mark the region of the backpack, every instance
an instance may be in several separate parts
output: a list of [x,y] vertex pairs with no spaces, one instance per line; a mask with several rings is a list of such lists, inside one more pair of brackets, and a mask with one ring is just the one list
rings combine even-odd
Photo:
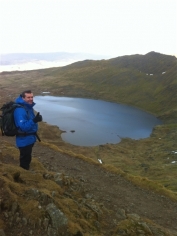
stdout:
[[17,135],[19,136],[34,135],[36,136],[39,142],[41,142],[41,141],[37,133],[27,133],[19,132],[17,127],[16,126],[14,120],[14,113],[15,109],[21,107],[25,109],[27,113],[28,113],[24,106],[11,101],[12,102],[8,102],[1,107],[0,109],[2,112],[2,114],[0,116],[0,124],[2,135],[3,136],[13,136]]
[[1,107],[0,109],[2,112],[2,114],[0,116],[0,124],[1,128],[2,136],[14,136],[18,134],[19,133],[14,121],[14,112],[17,107],[23,107],[25,110],[24,106],[21,105],[11,101],[12,102],[8,102]]

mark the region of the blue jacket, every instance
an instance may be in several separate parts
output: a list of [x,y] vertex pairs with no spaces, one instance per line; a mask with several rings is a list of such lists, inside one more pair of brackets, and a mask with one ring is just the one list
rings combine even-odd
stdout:
[[[16,108],[14,114],[14,119],[16,126],[20,129],[18,130],[24,132],[29,133],[33,133],[37,132],[38,128],[38,124],[33,122],[33,119],[35,116],[33,108],[34,104],[35,105],[34,101],[33,104],[29,104],[25,101],[23,100],[21,96],[19,96],[15,101],[15,102],[24,106],[26,108]],[[34,135],[27,135],[25,136],[16,136],[16,146],[19,147],[23,147],[32,144],[36,142],[36,136]]]

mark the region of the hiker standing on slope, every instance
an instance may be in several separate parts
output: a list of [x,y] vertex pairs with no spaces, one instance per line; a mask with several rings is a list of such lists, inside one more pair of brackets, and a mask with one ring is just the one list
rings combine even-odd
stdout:
[[30,165],[32,156],[32,149],[36,140],[36,133],[38,129],[38,122],[42,121],[42,117],[38,112],[36,116],[35,116],[33,108],[35,104],[33,101],[33,94],[30,89],[25,91],[21,93],[19,97],[15,100],[15,102],[23,106],[23,107],[16,108],[14,114],[14,120],[16,125],[19,129],[19,131],[23,133],[22,134],[16,135],[16,145],[19,149],[20,153],[20,167],[25,168],[23,169],[29,170]]

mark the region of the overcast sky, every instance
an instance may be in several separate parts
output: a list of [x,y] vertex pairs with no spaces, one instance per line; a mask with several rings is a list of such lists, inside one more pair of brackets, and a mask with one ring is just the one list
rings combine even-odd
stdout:
[[79,52],[110,56],[111,57],[136,54],[145,54],[151,51],[159,52],[164,54],[177,55],[177,0],[0,0],[0,53],[9,53],[26,52],[30,53],[41,52]]

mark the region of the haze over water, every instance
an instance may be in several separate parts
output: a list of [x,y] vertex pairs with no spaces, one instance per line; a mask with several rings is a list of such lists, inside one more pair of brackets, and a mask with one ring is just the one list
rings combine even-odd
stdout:
[[94,146],[109,143],[119,143],[121,140],[121,138],[127,138],[138,139],[145,138],[149,137],[152,131],[153,127],[162,123],[161,121],[151,114],[130,106],[110,102],[106,102],[101,100],[97,100],[78,98],[61,97],[45,96],[36,96],[34,99],[35,105],[34,109],[40,112],[43,116],[43,120],[49,124],[56,125],[62,130],[67,132],[62,134],[62,138],[64,141],[74,145],[81,146]]

